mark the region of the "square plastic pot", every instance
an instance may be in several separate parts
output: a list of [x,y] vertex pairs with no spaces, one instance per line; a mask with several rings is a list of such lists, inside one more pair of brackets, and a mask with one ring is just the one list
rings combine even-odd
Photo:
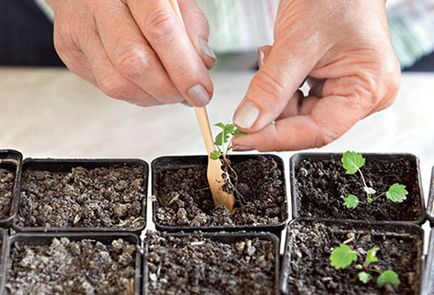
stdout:
[[431,224],[432,227],[434,224],[434,166],[432,169],[431,179],[430,177],[430,187],[428,200],[427,205],[427,217]]
[[141,294],[142,267],[141,246],[141,240],[136,234],[130,233],[108,232],[104,233],[19,233],[9,237],[6,243],[4,265],[2,268],[4,275],[1,282],[1,290],[0,294],[4,294],[4,289],[6,285],[9,270],[10,250],[13,245],[13,243],[18,242],[28,245],[50,245],[53,238],[67,238],[71,241],[76,241],[84,239],[90,239],[99,241],[105,244],[111,243],[114,239],[122,239],[133,244],[137,244],[137,248],[135,260],[135,280],[134,284],[135,290],[134,294],[137,295]]
[[[288,278],[292,271],[289,266],[294,254],[290,246],[290,230],[297,224],[316,224],[321,223],[327,226],[334,226],[339,233],[357,231],[358,235],[365,233],[369,233],[377,235],[385,234],[388,237],[407,237],[421,242],[417,244],[420,255],[417,260],[412,262],[414,264],[419,265],[419,272],[421,276],[420,280],[421,284],[419,287],[422,291],[424,267],[423,258],[423,253],[424,231],[420,226],[414,224],[393,222],[375,223],[370,223],[359,221],[333,220],[326,219],[301,218],[289,221],[285,243],[284,252],[282,262],[280,289],[283,294],[289,294],[288,285]],[[379,294],[382,294],[382,290],[379,290]],[[316,267],[313,264],[312,267]]]
[[[280,282],[280,247],[279,238],[273,234],[269,233],[262,232],[252,233],[254,232],[246,233],[223,232],[217,233],[209,233],[200,233],[203,237],[211,239],[212,241],[223,242],[221,243],[231,244],[248,239],[258,238],[262,240],[266,240],[271,241],[275,244],[275,270],[276,276],[275,280],[276,284],[276,295],[280,294],[279,286]],[[148,270],[147,261],[148,249],[146,243],[144,246],[143,273],[143,283],[142,287],[144,295],[151,295],[148,291],[147,287],[148,285]],[[170,236],[180,237],[184,237],[193,234],[189,233],[177,232],[179,233],[163,233],[163,235]]]
[[[288,213],[286,216],[281,222],[274,224],[240,225],[199,226],[171,226],[161,224],[156,218],[156,213],[158,206],[157,202],[155,199],[152,203],[153,213],[153,220],[158,231],[177,232],[182,231],[186,232],[201,231],[205,232],[226,231],[230,232],[239,231],[271,232],[280,237],[281,232],[284,228],[288,219]],[[158,183],[158,176],[159,172],[170,169],[176,169],[198,167],[202,167],[206,168],[208,161],[208,156],[166,156],[155,159],[151,164],[152,184],[152,195],[158,199],[159,190]],[[229,157],[231,162],[235,164],[251,159],[255,159],[261,156],[274,159],[278,163],[278,168],[281,172],[281,179],[283,187],[283,193],[287,196],[285,181],[285,174],[283,161],[279,156],[268,154],[259,154],[257,155],[232,155]],[[287,201],[284,202],[286,213],[288,210]]]
[[[300,209],[302,205],[299,201],[299,195],[297,187],[296,171],[303,160],[311,160],[314,162],[318,162],[333,159],[339,162],[343,153],[297,153],[290,158],[290,184],[292,208],[292,218],[316,218],[329,219],[333,220],[338,218],[319,216],[301,216]],[[403,158],[409,160],[416,168],[417,190],[414,195],[408,197],[416,198],[420,208],[420,212],[410,220],[362,220],[368,222],[373,223],[377,222],[381,223],[386,222],[407,222],[422,225],[426,220],[425,204],[423,192],[420,169],[420,163],[418,158],[414,155],[405,153],[399,154],[363,153],[362,155],[365,157],[367,162],[373,160],[379,159],[392,161],[399,158]],[[342,220],[346,220],[351,221],[360,219],[339,219]]]
[[13,222],[13,228],[18,232],[128,232],[139,233],[146,227],[146,211],[147,203],[146,201],[148,189],[148,182],[149,166],[145,161],[138,159],[34,159],[28,158],[23,161],[22,168],[22,174],[29,170],[41,170],[45,171],[66,173],[70,172],[73,167],[82,167],[86,169],[92,169],[105,167],[108,168],[119,165],[133,166],[137,165],[142,166],[144,170],[143,179],[144,199],[142,203],[141,217],[143,217],[145,221],[142,226],[133,228],[99,227],[48,227],[34,226],[36,227],[22,226],[18,225],[18,221],[19,209]]
[[17,214],[19,197],[19,190],[21,178],[21,168],[23,155],[19,152],[14,150],[0,150],[0,167],[8,170],[14,173],[15,177],[14,178],[14,182],[11,202],[10,213],[6,218],[0,219],[0,226],[7,228],[11,226],[13,220]]

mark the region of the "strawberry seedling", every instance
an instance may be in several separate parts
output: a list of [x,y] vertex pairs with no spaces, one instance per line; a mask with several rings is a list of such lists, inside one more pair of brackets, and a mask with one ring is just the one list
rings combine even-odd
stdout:
[[[357,173],[359,174],[363,185],[363,189],[366,194],[367,200],[368,203],[372,203],[377,199],[384,196],[389,200],[396,203],[400,203],[404,201],[408,193],[405,185],[399,183],[395,183],[391,185],[387,191],[377,194],[376,189],[368,185],[366,180],[361,170],[362,167],[364,167],[366,160],[362,155],[356,152],[352,151],[346,151],[343,155],[341,160],[343,167],[348,175],[353,175]],[[354,209],[359,205],[360,201],[359,197],[353,194],[348,194],[344,199],[344,206],[350,209]]]
[[377,287],[382,287],[389,284],[396,288],[399,286],[400,282],[399,275],[394,271],[390,269],[384,270],[382,271],[376,264],[378,261],[377,252],[380,251],[380,247],[375,246],[368,250],[365,256],[353,249],[345,243],[342,243],[333,250],[330,256],[330,263],[335,270],[346,269],[352,266],[358,271],[358,280],[364,284],[368,284],[373,279],[373,275],[379,274],[376,280]]

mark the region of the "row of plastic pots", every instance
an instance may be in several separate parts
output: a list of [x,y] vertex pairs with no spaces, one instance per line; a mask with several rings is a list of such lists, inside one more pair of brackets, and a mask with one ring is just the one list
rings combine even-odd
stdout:
[[[148,164],[142,160],[132,159],[77,160],[61,159],[26,159],[21,164],[21,154],[15,151],[0,151],[3,167],[16,172],[9,216],[0,219],[1,226],[11,226],[17,231],[118,231],[139,232],[145,228],[148,179]],[[162,157],[153,161],[151,166],[153,206],[152,215],[157,229],[164,231],[222,231],[267,231],[279,234],[288,220],[284,165],[282,159],[274,155],[233,155],[231,160],[241,184],[240,188],[246,192],[242,204],[233,216],[219,209],[214,211],[206,181],[206,156],[188,156]],[[366,154],[365,178],[369,177],[368,182],[378,184],[377,191],[386,190],[387,186],[395,182],[404,183],[408,192],[407,199],[400,203],[393,203],[382,197],[372,203],[362,200],[364,192],[357,175],[346,176],[340,162],[340,154],[301,154],[292,157],[290,161],[290,181],[293,218],[321,218],[328,219],[399,222],[407,222],[421,224],[426,220],[426,215],[418,160],[415,156],[406,154]],[[43,175],[36,175],[26,181],[22,175],[30,175],[35,171],[45,171],[62,174],[70,173],[76,166],[90,170],[104,167],[108,169],[121,166],[128,168],[140,167],[143,174],[139,174],[141,192],[130,192],[139,196],[141,209],[135,216],[144,218],[137,226],[106,226],[102,224],[82,227],[80,222],[64,221],[61,227],[44,219],[29,221],[25,214],[32,215],[32,208],[44,205],[36,202],[50,202],[47,197],[39,199],[40,195],[47,192],[53,194],[50,187],[38,187],[42,185],[49,186],[54,181],[66,181],[49,179],[44,183]],[[349,193],[360,195],[361,202],[357,208],[351,209],[343,207],[343,198]],[[428,203],[428,219],[434,220],[433,196]],[[80,174],[73,174],[68,181],[80,183]],[[136,179],[129,179],[123,187],[131,187]],[[56,211],[49,208],[41,214],[54,215]],[[109,193],[116,188],[107,188],[103,193]],[[85,187],[76,193],[84,194],[87,188]],[[115,193],[118,199],[124,193],[120,191]],[[219,220],[218,215],[222,214],[226,217]],[[117,186],[116,179],[110,185]],[[102,185],[89,183],[89,186]],[[130,214],[128,211],[118,214]],[[102,194],[97,189],[95,194]],[[85,218],[79,216],[75,219]],[[63,189],[68,189],[66,184]]]
[[[344,241],[354,248],[381,247],[380,253],[400,275],[401,282],[399,292],[409,294],[427,293],[430,289],[429,280],[433,261],[431,244],[428,255],[424,281],[422,285],[423,230],[415,224],[422,224],[426,218],[418,161],[415,156],[406,154],[383,155],[379,154],[366,154],[366,164],[363,170],[368,183],[379,191],[396,182],[404,183],[408,192],[407,199],[402,203],[396,204],[380,199],[372,203],[362,201],[356,209],[345,208],[342,204],[346,192],[363,196],[357,177],[346,175],[340,163],[341,154],[297,154],[290,159],[290,177],[293,221],[289,222],[283,261],[278,254],[278,240],[267,234],[251,232],[270,232],[280,236],[281,230],[287,226],[287,201],[283,161],[278,157],[270,155],[238,155],[230,157],[238,180],[245,185],[240,187],[241,195],[257,197],[261,204],[242,200],[246,210],[240,209],[233,216],[225,215],[225,210],[213,212],[210,194],[206,190],[206,156],[164,157],[154,160],[151,165],[152,172],[153,218],[158,230],[176,233],[200,230],[204,232],[223,231],[235,233],[205,234],[213,236],[231,236],[231,239],[223,238],[228,244],[247,239],[239,231],[250,231],[248,240],[254,236],[271,240],[275,245],[274,257],[273,287],[258,294],[277,293],[354,293],[352,288],[362,287],[355,279],[357,272],[338,273],[329,266],[329,251]],[[49,241],[55,236],[68,236],[72,239],[92,238],[97,240],[103,237],[98,232],[104,231],[104,242],[124,234],[118,231],[139,233],[145,228],[148,175],[148,165],[142,160],[81,160],[27,159],[23,161],[20,153],[8,150],[0,152],[0,166],[15,173],[10,215],[2,220],[2,225],[24,233],[12,234],[3,245],[3,258],[9,259],[11,246],[17,241]],[[25,196],[38,193],[42,189],[28,184],[25,176],[33,171],[50,171],[54,173],[69,174],[75,166],[90,170],[103,167],[141,167],[142,205],[140,212],[136,214],[144,221],[137,227],[85,227],[77,225],[58,226],[28,225],[20,210],[25,207]],[[146,250],[142,266],[136,265],[135,293],[145,292],[150,288],[141,285],[156,276],[148,273],[148,255]],[[433,203],[434,195],[432,190],[428,203],[428,219],[433,220]],[[372,279],[366,290],[372,293],[381,292]],[[74,185],[81,174],[69,176],[66,186]],[[140,252],[149,248],[146,240],[137,253],[138,259],[142,259]],[[200,208],[192,196],[200,202],[207,202],[208,209]],[[117,194],[121,196],[124,187],[134,187],[134,183],[126,183]],[[251,219],[262,212],[269,219]],[[249,256],[248,247],[243,247],[242,255]],[[126,234],[130,240],[134,238],[140,244],[138,236]],[[100,183],[92,183],[93,189],[99,190]],[[8,273],[8,263],[4,263],[3,273]],[[29,179],[39,181],[43,176],[39,175]],[[196,205],[197,212],[188,216]],[[142,276],[139,286],[137,275]],[[255,206],[262,206],[260,210],[254,210]],[[49,231],[57,232],[50,234],[40,233]],[[162,294],[171,292],[163,288]],[[23,212],[32,212],[30,207]],[[257,179],[248,180],[256,175]],[[149,294],[159,293],[154,290]],[[225,218],[219,219],[222,214]]]
[[[432,294],[432,255],[428,256],[424,281],[422,285],[423,261],[423,231],[419,226],[408,224],[375,224],[324,220],[298,219],[289,223],[283,258],[279,255],[279,240],[274,234],[266,233],[170,233],[158,235],[147,233],[143,245],[138,235],[131,233],[19,233],[8,236],[6,232],[2,231],[1,277],[3,294],[31,293],[32,288],[48,285],[59,284],[57,291],[64,294],[69,294],[70,290],[58,281],[59,274],[52,266],[60,261],[50,262],[45,261],[58,259],[60,255],[56,252],[60,243],[71,252],[60,252],[63,257],[62,273],[68,273],[68,267],[77,272],[70,279],[81,274],[88,275],[92,270],[76,268],[66,261],[82,261],[81,255],[85,255],[84,250],[73,253],[71,243],[82,241],[97,241],[108,247],[120,239],[136,246],[129,265],[129,276],[123,277],[125,264],[114,268],[117,282],[128,280],[132,281],[128,294],[156,294],[189,293],[194,291],[201,293],[214,290],[226,290],[226,294],[296,294],[300,293],[317,294],[355,294],[358,290],[372,294],[382,294],[386,290],[373,284],[364,285],[356,282],[357,273],[355,269],[335,270],[329,266],[329,250],[344,241],[354,249],[380,247],[378,258],[388,263],[387,267],[399,273],[400,284],[396,289],[389,289],[390,293],[409,294]],[[93,288],[97,293],[112,294],[113,290],[120,293],[122,289],[101,290],[100,282],[111,271],[106,267],[100,267],[97,272],[101,276]],[[101,246],[92,244],[91,262],[83,265],[87,266],[92,265],[93,259],[103,260]],[[120,255],[122,248],[119,253],[108,251],[114,262]],[[23,278],[30,275],[25,272],[31,273],[30,283],[22,283]],[[81,285],[75,283],[74,287],[77,293],[82,292]],[[38,282],[46,276],[50,278],[51,282]],[[201,274],[194,282],[194,272]],[[433,236],[431,234],[430,251],[432,251]],[[67,242],[60,240],[62,238],[68,238]],[[159,244],[154,241],[160,240]]]

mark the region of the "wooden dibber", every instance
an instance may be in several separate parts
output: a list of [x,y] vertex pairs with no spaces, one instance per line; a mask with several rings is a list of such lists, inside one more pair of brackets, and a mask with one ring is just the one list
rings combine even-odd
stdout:
[[[206,107],[194,107],[195,113],[200,126],[202,136],[204,140],[208,156],[207,177],[215,206],[223,205],[231,212],[233,212],[235,200],[233,193],[228,193],[223,190],[223,186],[225,182],[223,178],[222,162],[219,160],[214,160],[210,158],[210,154],[214,151],[215,147],[211,130]],[[174,10],[177,14],[182,24],[184,24],[177,0],[169,0],[170,3]]]

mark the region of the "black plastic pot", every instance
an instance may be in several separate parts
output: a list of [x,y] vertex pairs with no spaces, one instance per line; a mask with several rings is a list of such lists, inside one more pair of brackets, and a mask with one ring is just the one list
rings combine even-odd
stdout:
[[[263,231],[273,233],[280,237],[281,232],[284,228],[288,219],[287,215],[282,221],[276,224],[239,225],[204,226],[171,226],[160,224],[156,218],[156,213],[158,206],[158,201],[157,201],[159,193],[158,180],[158,176],[159,172],[170,169],[176,169],[198,167],[202,167],[206,168],[208,160],[208,156],[168,156],[155,159],[151,164],[152,176],[152,194],[155,198],[152,203],[153,213],[153,220],[158,231],[177,232],[182,231],[186,232],[201,231],[207,232],[224,231],[232,232],[235,231],[247,231],[245,232],[256,231],[260,232]],[[262,156],[274,159],[278,163],[278,167],[281,172],[281,180],[283,184],[283,191],[286,196],[285,174],[283,161],[279,156],[268,154],[262,154],[260,155],[232,155],[229,157],[231,162],[235,164]],[[284,204],[286,213],[287,211],[287,200]]]
[[[273,234],[269,233],[262,232],[252,233],[237,233],[229,232],[211,233],[201,233],[202,237],[208,238],[214,241],[222,242],[227,244],[231,244],[247,239],[259,238],[259,239],[271,241],[275,243],[275,258],[276,264],[275,268],[276,278],[276,294],[280,294],[279,288],[280,280],[280,247],[279,238]],[[142,287],[144,295],[149,295],[147,286],[148,284],[148,272],[147,261],[148,249],[145,243],[144,248],[143,271],[143,283]],[[179,232],[177,233],[163,233],[163,235],[181,237],[191,234],[192,233],[188,233]]]
[[[288,277],[293,271],[290,267],[290,261],[294,259],[293,255],[299,258],[291,248],[290,235],[290,230],[297,225],[304,226],[322,223],[327,226],[333,226],[335,230],[332,232],[347,233],[354,232],[356,233],[356,237],[362,234],[369,233],[375,236],[384,235],[388,238],[396,237],[413,239],[417,245],[420,254],[417,260],[411,262],[414,264],[420,269],[420,276],[422,276],[424,267],[423,258],[423,252],[424,232],[422,228],[416,225],[407,223],[368,223],[360,221],[351,221],[320,219],[300,218],[291,221],[288,225],[284,251],[282,262],[281,278],[280,289],[283,294],[288,294],[289,290],[288,283]],[[420,278],[421,285],[417,286],[422,291],[422,278]],[[313,265],[310,267],[314,268],[317,266]],[[382,289],[378,291],[381,293]],[[351,285],[353,282],[349,282]]]
[[434,224],[434,168],[433,166],[430,182],[430,188],[428,200],[427,205],[427,217],[431,224],[432,227]]
[[[0,228],[0,239],[1,243],[0,252],[1,253],[0,260],[0,290],[2,290],[3,286],[3,279],[5,272],[4,270],[6,266],[5,261],[6,256],[7,258],[8,246],[8,235],[7,230]],[[1,291],[0,294],[2,294]]]
[[[336,219],[340,219],[333,216],[307,216],[302,214],[300,209],[302,205],[300,201],[301,196],[300,195],[297,186],[296,172],[302,161],[309,160],[312,162],[319,162],[332,159],[340,162],[343,153],[297,153],[290,158],[290,187],[291,191],[292,213],[292,218],[307,218]],[[420,225],[424,223],[426,219],[425,204],[423,193],[420,171],[420,165],[419,160],[415,155],[409,154],[391,154],[369,153],[362,153],[367,162],[378,159],[394,161],[392,160],[405,159],[410,161],[414,166],[417,172],[416,178],[417,188],[413,195],[408,195],[407,198],[415,198],[420,209],[417,215],[411,216],[411,220],[377,220],[375,219],[363,220],[367,222],[407,222]],[[358,219],[341,219],[344,220],[360,220]],[[347,209],[342,206],[342,210]],[[340,196],[336,196],[337,199]]]
[[7,282],[7,275],[9,267],[9,256],[10,250],[14,242],[24,243],[27,245],[50,245],[53,238],[59,238],[66,237],[71,241],[75,241],[85,239],[92,239],[106,244],[111,242],[116,239],[122,239],[138,246],[137,248],[135,260],[135,295],[141,294],[141,282],[142,276],[141,272],[142,268],[141,245],[141,240],[136,234],[130,233],[108,232],[103,233],[20,233],[10,236],[6,245],[5,253],[7,253],[3,270],[5,274],[1,282],[1,290],[0,294],[3,294],[5,286]]
[[14,219],[18,209],[19,191],[21,176],[22,155],[20,152],[13,150],[0,150],[0,167],[8,170],[14,173],[15,177],[12,195],[11,206],[9,216],[0,220],[0,226],[8,227],[12,224],[12,220]]
[[428,253],[425,259],[425,268],[423,280],[423,288],[421,294],[422,295],[430,295],[434,294],[434,229],[431,229],[429,238]]
[[143,166],[144,170],[143,181],[144,189],[144,199],[142,203],[142,208],[141,215],[145,221],[143,226],[132,228],[119,228],[113,227],[109,228],[101,227],[33,227],[21,226],[17,224],[17,219],[19,215],[19,209],[16,217],[13,222],[13,228],[18,232],[128,232],[139,233],[146,227],[146,200],[148,189],[148,182],[149,166],[145,161],[138,159],[36,159],[28,158],[23,161],[22,168],[23,173],[28,170],[41,170],[55,172],[62,172],[66,173],[70,172],[73,167],[82,167],[88,169],[92,169],[104,167],[108,168],[117,165],[125,165],[129,166],[138,165]]

